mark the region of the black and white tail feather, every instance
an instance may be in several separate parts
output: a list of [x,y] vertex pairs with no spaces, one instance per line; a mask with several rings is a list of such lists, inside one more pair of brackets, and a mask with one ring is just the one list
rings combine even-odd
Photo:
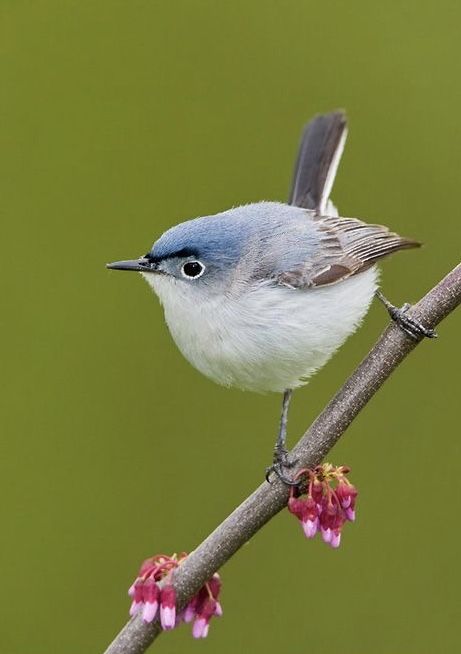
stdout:
[[311,210],[321,215],[331,213],[327,209],[329,198],[345,144],[347,136],[347,121],[345,113],[341,111],[336,111],[331,113],[314,117],[304,128],[295,167],[292,185],[289,198],[289,204]]
[[365,270],[387,255],[402,249],[419,247],[421,243],[400,236],[382,225],[371,225],[354,218],[341,218],[329,198],[347,136],[347,121],[344,111],[336,111],[331,113],[317,116],[306,125],[303,132],[288,203],[310,210],[317,226],[322,247],[318,257],[294,270],[283,272],[278,282],[296,288],[304,288],[322,286],[336,283]]

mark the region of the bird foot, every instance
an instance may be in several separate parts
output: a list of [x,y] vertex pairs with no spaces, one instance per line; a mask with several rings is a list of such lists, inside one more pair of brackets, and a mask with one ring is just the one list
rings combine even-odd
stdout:
[[272,483],[269,479],[270,474],[273,473],[285,484],[289,486],[296,486],[300,483],[286,476],[285,470],[290,470],[297,465],[298,459],[290,460],[286,448],[280,449],[276,448],[274,451],[274,455],[273,464],[266,469],[265,478],[268,483]]
[[414,340],[418,340],[425,337],[428,338],[437,338],[437,333],[432,329],[424,327],[419,321],[407,315],[407,312],[411,305],[409,303],[405,303],[401,308],[392,305],[382,293],[379,289],[376,294],[378,298],[384,305],[393,321],[407,334]]

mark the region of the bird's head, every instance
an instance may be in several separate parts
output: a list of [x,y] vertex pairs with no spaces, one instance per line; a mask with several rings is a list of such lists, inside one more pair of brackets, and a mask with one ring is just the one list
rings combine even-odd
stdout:
[[248,220],[241,220],[237,208],[225,213],[199,218],[182,223],[165,232],[145,255],[137,259],[106,264],[109,269],[135,271],[141,273],[162,299],[162,295],[174,288],[188,295],[223,293],[234,284],[238,272],[245,268],[245,262],[248,258],[249,244],[253,241],[252,234],[254,228]]
[[280,271],[288,270],[304,261],[315,239],[310,232],[305,210],[278,203],[262,202],[234,208],[225,212],[184,222],[166,231],[154,244],[147,254],[138,259],[107,264],[109,269],[140,271],[163,302],[167,294],[199,301],[207,297],[226,294],[238,293],[261,281],[273,279]]

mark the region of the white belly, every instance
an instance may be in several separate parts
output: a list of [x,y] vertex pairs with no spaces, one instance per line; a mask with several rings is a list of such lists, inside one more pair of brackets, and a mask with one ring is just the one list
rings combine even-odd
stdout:
[[159,296],[164,306],[166,322],[177,345],[182,353],[197,369],[217,383],[260,392],[271,391],[281,392],[288,388],[295,388],[305,383],[309,377],[329,359],[335,351],[358,326],[368,310],[377,286],[377,270],[372,268],[337,284],[322,288],[303,290],[261,285],[232,298],[221,296],[205,300],[191,296],[189,286],[184,293],[179,282],[172,289],[170,280],[158,275],[143,275]]

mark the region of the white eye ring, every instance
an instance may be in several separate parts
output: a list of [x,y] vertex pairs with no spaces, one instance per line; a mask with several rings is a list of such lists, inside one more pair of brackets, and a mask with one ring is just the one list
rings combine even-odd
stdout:
[[203,263],[197,260],[191,260],[193,261],[188,261],[183,264],[181,268],[181,273],[183,277],[190,280],[193,279],[197,279],[203,275],[206,269]]

